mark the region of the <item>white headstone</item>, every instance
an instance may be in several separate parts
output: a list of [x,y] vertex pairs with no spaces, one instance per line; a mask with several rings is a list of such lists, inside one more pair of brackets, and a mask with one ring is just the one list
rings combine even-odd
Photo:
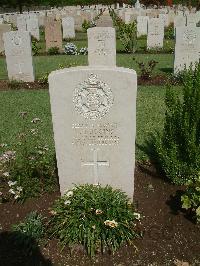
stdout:
[[153,18],[149,20],[148,25],[147,45],[147,49],[154,49],[161,48],[163,47],[164,31],[164,24],[162,20],[158,18]]
[[3,24],[4,20],[3,18],[0,18],[0,24]]
[[27,31],[27,24],[26,19],[27,21],[27,15],[21,14],[17,16],[17,27],[19,31]]
[[37,39],[38,40],[40,40],[39,25],[39,21],[37,17],[38,16],[31,16],[27,19],[26,23],[27,21],[27,31],[29,31],[33,37]]
[[62,19],[63,35],[63,39],[74,39],[75,37],[75,25],[74,18],[72,17],[65,17],[63,18]]
[[92,65],[111,66],[116,66],[116,38],[115,29],[110,27],[95,27],[97,28],[92,28],[88,29],[87,33],[88,37],[88,57],[89,65],[94,66]]
[[182,15],[178,15],[174,17],[174,28],[184,26],[186,26],[186,17]]
[[11,25],[9,24],[1,24],[0,27],[0,53],[1,53],[5,50],[4,48],[3,35],[6,31],[7,32],[11,31]]
[[19,31],[14,31],[10,32],[4,33],[3,37],[4,41],[5,49],[6,60],[8,73],[8,76],[10,80],[16,80],[20,81],[33,82],[34,80],[34,75],[32,59],[32,50],[30,33],[26,31],[25,32]]
[[[83,184],[87,183],[92,184],[111,185],[112,187],[122,189],[132,199],[134,187],[135,142],[136,122],[136,106],[137,76],[134,70],[115,67],[117,66],[100,66],[96,65],[83,67],[69,68],[53,72],[49,75],[49,85],[51,106],[58,171],[61,194],[66,190],[72,188],[74,184]],[[97,45],[96,49],[99,49]]]
[[147,31],[149,18],[148,16],[138,16],[137,19],[137,37],[139,37],[143,35],[147,35]]
[[186,66],[187,70],[192,62],[194,67],[194,63],[199,61],[200,57],[200,28],[198,27],[177,27],[176,30],[176,40],[175,51],[174,72],[176,73],[182,70],[183,70]]

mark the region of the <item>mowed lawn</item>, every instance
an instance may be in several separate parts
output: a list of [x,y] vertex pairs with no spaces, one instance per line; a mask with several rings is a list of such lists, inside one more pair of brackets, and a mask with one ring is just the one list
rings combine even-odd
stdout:
[[[49,94],[47,90],[33,91],[24,91],[20,90],[18,91],[6,91],[0,92],[0,143],[6,143],[12,146],[19,140],[16,137],[22,128],[22,118],[20,118],[19,113],[24,111],[28,112],[27,122],[31,127],[31,120],[36,117],[40,118],[42,120],[41,127],[41,131],[44,137],[46,143],[54,149],[53,135],[51,118]],[[137,98],[137,128],[136,151],[136,158],[139,160],[148,158],[146,153],[142,150],[149,135],[157,130],[159,131],[162,129],[165,110],[164,104],[165,88],[158,86],[139,86]]]

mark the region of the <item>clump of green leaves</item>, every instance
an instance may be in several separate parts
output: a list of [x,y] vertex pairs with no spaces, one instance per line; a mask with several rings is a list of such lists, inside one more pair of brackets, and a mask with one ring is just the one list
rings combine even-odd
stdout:
[[200,173],[199,176],[193,181],[188,181],[187,186],[187,188],[185,194],[181,196],[182,206],[182,208],[187,209],[187,210],[190,209],[193,211],[194,211],[197,221],[198,222],[200,222]]
[[32,49],[33,55],[38,55],[39,53],[39,49],[40,51],[41,47],[38,42],[37,40],[32,40]]
[[47,52],[49,56],[50,55],[56,55],[60,53],[59,48],[60,47],[55,47],[57,46],[49,48]]
[[126,52],[129,53],[135,53],[137,49],[137,32],[136,23],[134,20],[134,22],[127,24],[126,24],[123,22],[120,23],[118,27],[118,32],[120,40],[123,45]]
[[64,246],[67,245],[72,248],[73,245],[80,244],[84,246],[89,256],[93,256],[98,251],[104,252],[106,250],[111,251],[115,251],[124,243],[132,243],[133,239],[139,235],[136,232],[136,221],[140,219],[140,214],[134,212],[134,206],[128,199],[125,193],[124,193],[119,190],[114,190],[111,186],[102,187],[99,185],[83,185],[79,186],[75,186],[73,190],[65,192],[65,195],[58,200],[52,210],[52,217],[49,225],[50,231],[54,236],[58,237]]
[[83,31],[86,32],[87,32],[88,29],[95,26],[94,25],[92,22],[85,20],[84,20],[82,24]]
[[174,39],[175,34],[174,33],[174,24],[172,23],[167,27],[165,29],[165,35],[164,33],[165,37],[164,35],[165,39]]
[[166,97],[165,101],[166,105],[166,111],[163,131],[160,137],[157,138],[155,145],[156,151],[161,168],[163,169],[169,179],[176,184],[185,184],[189,181],[195,179],[198,175],[200,168],[200,64],[197,64],[194,70],[191,68],[183,73],[183,87],[181,91],[181,96],[171,87],[167,89]]
[[8,146],[0,147],[0,163],[3,168],[4,181],[8,183],[10,197],[14,200],[24,202],[27,198],[36,197],[40,195],[45,192],[51,191],[55,188],[56,184],[55,170],[54,153],[48,146],[46,142],[42,136],[42,123],[41,119],[37,117],[33,118],[29,116],[27,112],[21,112],[19,116],[19,124],[21,125],[21,129],[17,135],[15,145],[12,145],[8,151]]
[[155,60],[151,60],[145,63],[146,62],[140,62],[136,61],[136,62],[138,65],[140,72],[140,77],[144,80],[148,80],[152,78],[153,71],[158,62],[155,61]]
[[43,223],[44,218],[39,214],[36,211],[30,212],[24,221],[12,226],[12,231],[15,233],[13,237],[15,238],[13,240],[16,245],[23,247],[23,250],[27,252],[29,254],[31,254],[37,246],[37,245],[42,238],[45,232],[45,227]]

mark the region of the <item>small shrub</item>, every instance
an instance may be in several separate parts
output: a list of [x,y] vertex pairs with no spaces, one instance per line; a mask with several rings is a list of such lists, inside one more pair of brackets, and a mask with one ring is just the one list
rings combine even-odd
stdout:
[[167,39],[174,39],[174,24],[173,23],[171,24],[167,27],[165,29],[164,38]]
[[39,51],[41,48],[38,44],[38,41],[34,40],[32,42],[32,49],[33,55],[38,55]]
[[23,247],[23,250],[29,254],[32,253],[43,236],[45,232],[45,228],[43,224],[43,222],[44,218],[39,214],[35,211],[33,211],[25,218],[24,222],[22,222],[18,224],[12,226],[12,231],[15,232],[13,242],[18,246]]
[[52,47],[50,48],[49,48],[47,53],[50,55],[55,55],[59,54],[59,47]]
[[9,80],[8,83],[8,88],[12,90],[16,90],[21,89],[22,83],[22,81],[14,80]]
[[119,38],[123,45],[126,52],[129,53],[135,53],[137,49],[137,36],[136,23],[134,20],[134,22],[127,24],[126,24],[123,22],[120,23],[118,27]]
[[194,211],[197,221],[198,222],[200,223],[200,173],[199,176],[193,181],[190,180],[187,184],[187,188],[185,194],[181,196],[182,205],[182,209],[183,208],[187,210],[190,209],[193,211]]
[[48,84],[48,80],[49,72],[47,72],[44,74],[38,79],[39,83],[43,84],[44,85]]
[[64,46],[64,50],[67,55],[77,55],[78,54],[78,50],[76,45],[73,43],[68,43]]
[[90,21],[84,20],[83,24],[82,22],[82,27],[85,33],[86,32],[87,32],[88,29],[96,26],[94,21]]
[[136,221],[140,219],[140,214],[134,212],[133,204],[128,201],[128,197],[124,193],[119,190],[113,190],[110,186],[102,187],[99,185],[82,185],[80,186],[75,186],[73,190],[65,192],[67,193],[57,201],[51,212],[52,216],[49,230],[53,235],[58,237],[63,245],[68,245],[69,247],[73,247],[73,245],[80,244],[84,246],[88,254],[92,256],[98,251],[104,252],[106,250],[111,251],[115,251],[124,243],[132,243],[133,239],[139,235],[136,232]]
[[8,191],[10,198],[15,201],[24,202],[27,198],[36,197],[40,195],[44,192],[52,191],[55,187],[56,183],[55,172],[55,168],[54,153],[49,148],[47,144],[45,144],[46,140],[44,140],[41,133],[42,129],[41,128],[42,121],[38,118],[30,118],[27,112],[20,112],[19,124],[21,124],[21,129],[16,138],[15,144],[12,149],[8,150],[8,147],[4,147],[0,149],[1,153],[0,154],[0,163],[2,167],[3,171],[4,179],[4,183],[7,182],[9,190]]
[[155,61],[155,60],[151,60],[145,63],[146,62],[140,62],[136,61],[136,62],[138,65],[140,72],[140,77],[144,80],[148,80],[152,78],[153,71],[155,67],[158,62]]
[[191,66],[188,71],[184,71],[183,78],[183,87],[181,91],[182,95],[178,95],[176,91],[171,87],[167,89],[166,97],[165,101],[166,105],[166,111],[164,124],[164,128],[161,134],[155,142],[155,146],[159,164],[166,174],[166,175],[174,184],[185,184],[189,181],[197,177],[200,169],[200,96],[200,64],[197,64],[194,71]]

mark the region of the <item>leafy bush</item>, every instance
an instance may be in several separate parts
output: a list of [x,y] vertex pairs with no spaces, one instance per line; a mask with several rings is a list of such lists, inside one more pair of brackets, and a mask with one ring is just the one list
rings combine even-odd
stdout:
[[120,23],[118,28],[120,41],[121,41],[123,45],[126,52],[129,53],[134,53],[137,49],[137,34],[136,23],[134,20],[134,22],[127,24],[126,24],[123,22]]
[[77,55],[78,54],[78,50],[76,45],[73,43],[68,43],[64,46],[64,50],[67,55]]
[[184,184],[190,180],[192,180],[197,177],[200,169],[200,96],[200,64],[197,64],[193,72],[192,67],[187,71],[185,70],[183,74],[183,87],[181,91],[182,93],[181,98],[172,87],[167,89],[165,104],[166,102],[166,112],[163,132],[160,137],[157,138],[155,145],[159,163],[169,179],[174,183],[179,184]]
[[84,20],[83,24],[82,22],[82,27],[85,32],[87,32],[88,29],[96,26],[94,21],[90,21]]
[[174,35],[175,37],[174,32],[174,24],[173,23],[171,24],[167,27],[165,29],[165,35],[164,33],[165,37],[164,35],[165,39],[174,39]]
[[140,62],[136,61],[136,63],[137,63],[140,70],[140,77],[144,80],[148,80],[152,78],[152,74],[155,67],[158,62],[155,61],[155,60],[151,60],[145,63],[146,62]]
[[190,209],[195,212],[196,218],[198,223],[199,221],[200,223],[200,173],[199,176],[193,181],[189,181],[187,184],[187,189],[184,195],[182,196],[181,197],[182,204],[182,208],[189,209]]
[[49,48],[47,53],[50,55],[55,55],[59,54],[59,47],[52,47],[50,48]]
[[24,222],[22,222],[18,224],[12,226],[12,231],[16,233],[14,236],[14,243],[19,246],[23,247],[23,251],[24,249],[28,254],[32,253],[32,252],[39,242],[43,236],[45,231],[45,226],[44,228],[43,222],[44,218],[39,214],[35,211],[33,211],[25,218]]
[[45,144],[45,140],[41,137],[42,135],[40,129],[42,121],[37,117],[32,119],[28,116],[27,112],[20,112],[20,118],[19,123],[21,123],[21,130],[18,135],[16,139],[15,146],[12,147],[12,149],[8,150],[8,147],[1,147],[2,153],[0,153],[0,163],[2,167],[3,171],[4,180],[7,181],[9,189],[8,193],[9,193],[11,199],[23,202],[28,198],[39,196],[42,192],[52,191],[55,187],[56,182],[55,171],[54,152],[50,150],[48,146]]
[[38,41],[34,40],[32,42],[32,49],[33,55],[38,55],[39,51],[41,48],[38,44]]
[[47,72],[44,74],[38,79],[39,83],[46,85],[44,84],[48,84],[48,80],[49,72]]
[[116,251],[124,242],[131,243],[134,238],[138,236],[135,230],[135,222],[140,219],[140,214],[134,212],[133,204],[128,201],[128,197],[124,193],[119,190],[113,190],[110,186],[102,187],[99,185],[82,185],[80,186],[75,186],[73,190],[65,192],[67,193],[57,201],[51,212],[52,216],[50,223],[50,232],[55,236],[59,238],[63,245],[68,245],[71,247],[76,244],[80,244],[84,246],[90,256],[92,256],[98,251],[104,252],[105,250],[112,251]]

